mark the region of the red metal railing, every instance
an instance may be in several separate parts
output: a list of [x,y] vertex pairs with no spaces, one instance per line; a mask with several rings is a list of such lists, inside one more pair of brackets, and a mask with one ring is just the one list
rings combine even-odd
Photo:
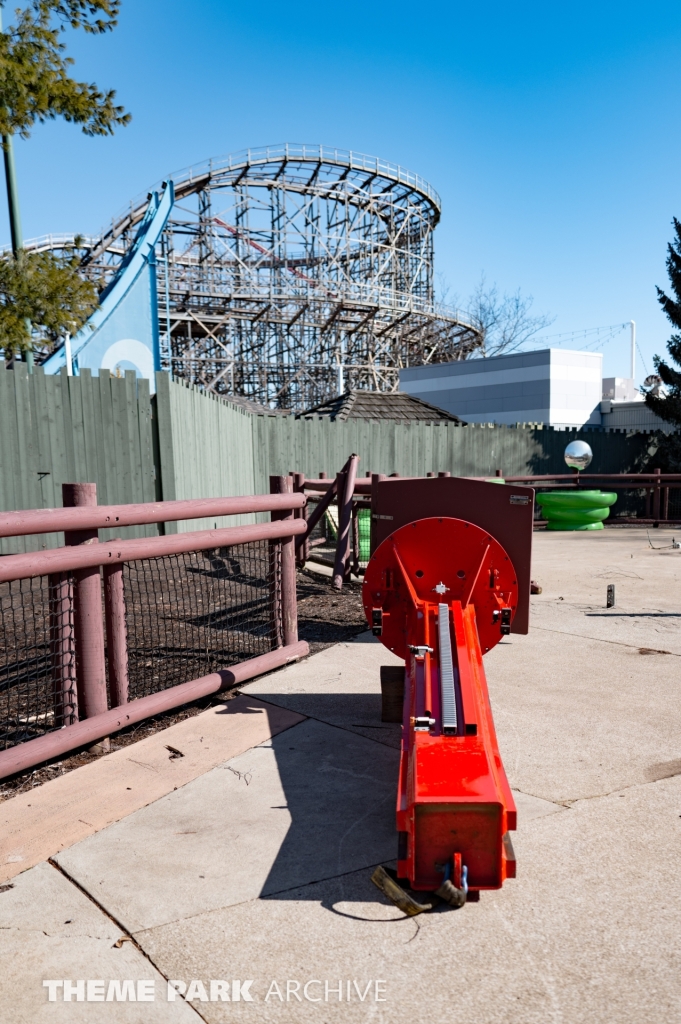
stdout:
[[681,474],[663,473],[657,469],[649,473],[611,474],[581,473],[523,476],[510,476],[505,478],[507,483],[524,483],[537,488],[573,489],[588,481],[591,486],[597,485],[612,490],[644,490],[646,504],[644,516],[617,516],[617,521],[621,523],[645,525],[660,522],[680,522],[669,517],[670,491],[681,489]]
[[[598,485],[607,489],[616,490],[645,491],[645,516],[616,516],[617,522],[631,524],[647,525],[657,522],[677,523],[681,520],[669,518],[670,491],[681,490],[681,474],[663,473],[658,469],[647,473],[600,474],[582,472],[578,473],[520,475],[503,477],[502,470],[496,470],[494,476],[504,478],[507,483],[527,484],[538,489],[553,489],[574,488],[587,483],[592,486]],[[304,478],[302,474],[295,474],[301,478],[298,489],[312,495],[323,495],[327,500],[321,500],[317,507],[320,514],[312,513],[310,520],[314,526],[330,503],[337,500],[338,488],[338,479],[320,478]],[[356,504],[364,499],[370,499],[374,480],[387,479],[383,474],[373,474],[369,477],[358,477],[354,482],[353,499]],[[450,472],[429,472],[426,476],[450,477]],[[490,477],[474,477],[482,481]],[[400,476],[394,472],[393,477]],[[299,539],[298,546],[303,542]]]
[[[305,506],[305,495],[292,492],[292,478],[272,478],[274,494],[245,497],[114,506],[97,506],[95,484],[64,485],[64,508],[0,513],[0,536],[65,531],[65,546],[51,550],[6,556],[0,560],[0,583],[48,575],[51,597],[52,668],[55,705],[67,706],[64,689],[73,685],[67,662],[75,645],[77,698],[71,698],[70,712],[55,724],[64,726],[0,752],[0,779],[81,746],[95,742],[128,725],[271,670],[309,653],[308,644],[298,641],[294,539],[306,531],[306,520],[294,516]],[[123,564],[130,561],[246,544],[262,540],[278,547],[277,571],[273,574],[271,602],[276,628],[274,650],[212,674],[128,702],[128,659],[126,641],[126,613],[123,586]],[[99,544],[97,529],[257,512],[271,512],[272,522]],[[111,708],[108,708],[104,635],[105,631]],[[102,616],[102,580],[100,566],[104,569],[104,620]]]

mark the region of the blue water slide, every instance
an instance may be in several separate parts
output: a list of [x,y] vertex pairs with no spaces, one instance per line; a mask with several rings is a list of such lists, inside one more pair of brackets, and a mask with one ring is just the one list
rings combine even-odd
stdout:
[[[132,245],[111,281],[99,297],[99,306],[83,327],[71,340],[73,373],[89,367],[95,375],[103,368],[117,374],[124,374],[125,370],[134,370],[138,377],[149,378],[152,392],[154,388],[154,372],[160,368],[159,330],[156,285],[155,247],[166,224],[174,203],[174,183],[170,180],[162,193],[153,193]],[[63,344],[42,364],[46,373],[58,373],[67,363]]]

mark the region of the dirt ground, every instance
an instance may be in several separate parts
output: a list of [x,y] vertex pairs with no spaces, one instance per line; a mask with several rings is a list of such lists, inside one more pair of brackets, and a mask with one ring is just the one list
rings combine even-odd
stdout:
[[[340,592],[333,590],[330,579],[312,571],[298,570],[298,616],[299,638],[308,642],[311,654],[352,637],[367,629],[361,599],[361,584],[354,582],[346,583]],[[208,697],[149,719],[116,734],[110,741],[110,750],[120,749],[194,715],[211,706],[231,699],[238,691],[234,690]],[[103,756],[103,752],[84,750],[74,754],[27,771],[0,783],[0,802],[32,788]]]

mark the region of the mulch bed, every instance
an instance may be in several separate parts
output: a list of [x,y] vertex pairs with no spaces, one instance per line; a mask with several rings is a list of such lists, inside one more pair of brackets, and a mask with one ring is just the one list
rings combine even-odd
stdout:
[[[298,572],[298,611],[299,639],[308,641],[312,655],[334,644],[351,639],[368,628],[364,615],[361,598],[361,583],[353,582],[347,583],[340,592],[332,590],[330,578],[308,570]],[[146,720],[116,734],[111,738],[111,751],[121,749],[195,715],[208,708],[232,699],[239,691],[235,690],[211,696]],[[0,781],[0,802],[33,788],[97,759],[105,754],[84,750]]]

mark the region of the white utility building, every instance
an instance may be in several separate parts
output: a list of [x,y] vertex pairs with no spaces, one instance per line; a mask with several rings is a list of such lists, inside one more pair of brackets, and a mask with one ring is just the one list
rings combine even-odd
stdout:
[[601,426],[602,376],[602,354],[551,348],[450,363],[410,367],[400,371],[400,390],[406,392],[456,415],[468,422],[489,422],[508,424],[535,422],[558,427]]

